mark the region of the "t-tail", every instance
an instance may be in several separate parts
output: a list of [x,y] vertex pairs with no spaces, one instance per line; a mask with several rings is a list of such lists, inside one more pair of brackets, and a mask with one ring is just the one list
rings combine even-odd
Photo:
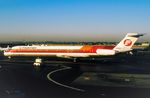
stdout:
[[120,41],[121,42],[112,49],[116,51],[116,53],[123,52],[127,52],[133,50],[131,49],[134,44],[138,39],[139,37],[144,35],[145,34],[131,33],[127,33],[127,34],[124,39]]

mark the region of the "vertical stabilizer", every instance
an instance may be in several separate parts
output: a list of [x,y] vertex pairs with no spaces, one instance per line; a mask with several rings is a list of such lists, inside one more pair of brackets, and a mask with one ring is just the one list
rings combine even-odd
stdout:
[[124,39],[120,41],[120,43],[115,46],[113,50],[115,50],[117,52],[126,52],[131,50],[133,49],[131,49],[134,44],[138,39],[140,36],[143,36],[143,34],[133,33],[127,33],[127,34],[124,38]]

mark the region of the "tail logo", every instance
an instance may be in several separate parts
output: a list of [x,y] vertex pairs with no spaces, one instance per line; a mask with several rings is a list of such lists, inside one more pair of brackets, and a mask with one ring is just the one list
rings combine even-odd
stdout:
[[125,39],[127,40],[124,40],[124,45],[126,46],[130,46],[132,43],[133,42],[129,39]]

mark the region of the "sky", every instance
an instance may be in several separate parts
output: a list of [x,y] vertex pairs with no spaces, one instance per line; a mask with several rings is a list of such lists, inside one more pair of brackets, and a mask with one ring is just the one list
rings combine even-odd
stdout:
[[150,42],[150,0],[0,0],[0,41],[119,41],[129,32],[145,33],[147,34],[138,41],[146,41]]

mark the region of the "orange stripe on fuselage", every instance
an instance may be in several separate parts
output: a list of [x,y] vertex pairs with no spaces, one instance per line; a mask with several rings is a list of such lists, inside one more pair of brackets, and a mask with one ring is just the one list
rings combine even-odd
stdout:
[[114,48],[116,46],[108,46],[100,45],[102,46],[98,45],[85,45],[87,46],[83,46],[80,50],[82,50],[88,52],[93,52],[91,53],[96,52],[97,49],[110,49],[110,50]]
[[92,50],[93,46],[87,45],[84,46],[79,50],[87,52],[92,52]]
[[8,51],[7,52],[17,53],[21,52],[28,53],[96,53],[96,50],[99,49],[110,49],[110,50],[114,48],[116,46],[107,46],[101,45],[103,46],[95,45],[86,45],[81,48],[79,49],[11,49]]

